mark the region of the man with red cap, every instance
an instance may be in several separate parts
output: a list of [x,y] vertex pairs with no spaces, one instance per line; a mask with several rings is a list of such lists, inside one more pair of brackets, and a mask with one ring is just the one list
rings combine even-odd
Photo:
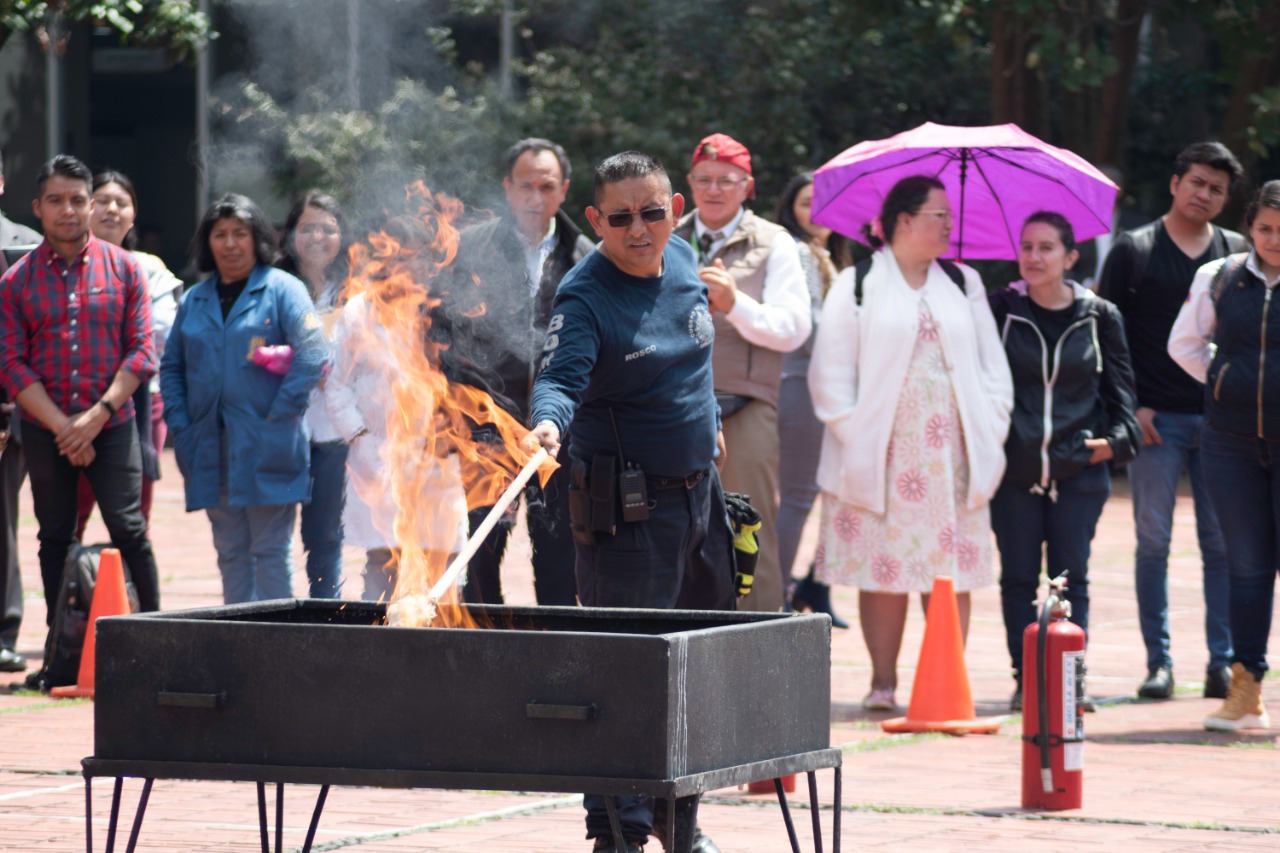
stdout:
[[783,607],[788,579],[783,578],[778,555],[776,533],[779,451],[776,413],[784,354],[801,346],[811,332],[810,302],[798,248],[786,230],[755,215],[743,205],[754,196],[751,155],[744,145],[719,132],[703,139],[695,148],[688,178],[696,208],[682,219],[675,233],[692,243],[699,258],[700,276],[708,288],[715,328],[713,368],[715,392],[721,406],[726,453],[722,476],[725,490],[747,494],[762,517],[759,558],[752,592],[738,604],[741,610],[777,611]]

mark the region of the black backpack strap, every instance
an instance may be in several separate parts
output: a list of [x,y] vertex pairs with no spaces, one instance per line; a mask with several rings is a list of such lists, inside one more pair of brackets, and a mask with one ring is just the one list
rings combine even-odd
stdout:
[[[867,257],[854,265],[854,293],[855,305],[861,306],[863,294],[863,281],[872,264],[872,257]],[[953,262],[938,258],[938,263],[951,280],[960,288],[963,293],[967,293],[963,271]]]
[[939,258],[937,261],[939,265],[953,282],[958,286],[963,293],[967,293],[964,275],[962,271],[957,264],[951,261]]
[[1154,246],[1156,234],[1156,227],[1160,220],[1154,222],[1128,233],[1131,241],[1131,250],[1129,254],[1130,266],[1128,277],[1128,292],[1130,305],[1136,300],[1137,289],[1146,271]]
[[872,264],[872,257],[870,256],[856,263],[854,267],[854,293],[855,305],[860,307],[862,303],[863,291],[863,281]]
[[1214,276],[1210,285],[1210,293],[1215,309],[1223,293],[1227,288],[1244,280],[1247,275],[1246,263],[1248,256],[1248,252],[1229,255]]

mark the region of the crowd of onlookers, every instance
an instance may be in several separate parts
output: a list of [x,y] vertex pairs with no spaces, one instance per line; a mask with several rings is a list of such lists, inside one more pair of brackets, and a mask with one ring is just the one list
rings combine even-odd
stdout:
[[[755,193],[750,151],[735,139],[716,133],[695,146],[686,176],[693,207],[673,227],[693,250],[707,305],[705,328],[690,318],[687,334],[711,339],[724,490],[747,494],[762,517],[754,582],[740,609],[820,611],[847,628],[832,606],[831,584],[856,586],[861,628],[873,665],[867,710],[895,708],[896,666],[911,592],[927,599],[934,576],[954,577],[963,628],[968,629],[969,591],[999,579],[1018,709],[1021,703],[1021,642],[1042,577],[1066,574],[1072,619],[1088,631],[1090,544],[1116,469],[1125,468],[1132,489],[1137,543],[1135,582],[1147,668],[1138,696],[1170,699],[1174,690],[1167,596],[1169,543],[1178,481],[1189,475],[1203,560],[1208,662],[1203,694],[1226,700],[1205,726],[1229,730],[1268,722],[1260,699],[1276,569],[1280,500],[1272,455],[1280,446],[1280,356],[1266,363],[1280,336],[1268,306],[1280,273],[1280,182],[1265,183],[1248,206],[1243,235],[1214,225],[1243,169],[1220,143],[1192,144],[1175,160],[1168,211],[1150,224],[1106,235],[1087,271],[1070,222],[1053,209],[1036,212],[1021,225],[1018,282],[989,294],[973,268],[948,261],[954,217],[946,186],[925,175],[901,179],[885,196],[876,225],[858,238],[875,251],[855,265],[846,240],[812,221],[813,173],[801,173],[785,188],[771,222],[746,206]],[[0,384],[4,397],[0,483],[4,550],[0,670],[26,668],[14,647],[22,610],[15,539],[17,489],[28,476],[39,528],[39,562],[50,619],[64,564],[96,503],[146,611],[160,608],[160,583],[146,528],[163,446],[171,440],[189,509],[208,515],[227,604],[292,596],[292,538],[299,527],[312,598],[341,595],[343,544],[367,551],[362,596],[390,598],[405,529],[433,553],[454,554],[490,509],[467,505],[465,475],[452,454],[407,455],[395,437],[402,350],[420,344],[451,380],[473,383],[529,428],[533,383],[558,331],[552,310],[560,281],[597,246],[562,209],[572,172],[563,148],[544,139],[524,139],[509,149],[501,176],[507,208],[461,231],[456,260],[446,269],[414,267],[435,236],[413,211],[379,222],[377,241],[355,231],[332,195],[307,192],[278,229],[249,197],[227,194],[207,208],[191,244],[202,279],[188,288],[156,257],[136,250],[137,193],[127,176],[59,155],[41,169],[34,209],[44,236],[0,218]],[[568,515],[573,429],[559,447],[560,470],[525,494],[539,604],[577,604],[574,542]],[[376,265],[393,265],[432,296],[475,288],[468,300],[418,299],[443,347],[404,339],[388,319],[388,295],[346,287],[354,272],[377,281]],[[515,510],[488,535],[471,563],[463,595],[471,602],[501,603],[500,568]],[[597,237],[658,219],[592,209],[586,215]],[[821,494],[818,552],[800,556],[801,531]],[[401,481],[432,497],[408,511]],[[501,442],[480,423],[474,441]]]

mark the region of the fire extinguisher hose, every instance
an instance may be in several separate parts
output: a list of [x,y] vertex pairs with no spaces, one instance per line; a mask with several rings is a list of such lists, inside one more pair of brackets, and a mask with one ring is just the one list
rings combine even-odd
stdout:
[[1053,793],[1050,745],[1047,668],[1047,639],[1051,611],[1057,603],[1057,593],[1051,589],[1048,594],[1040,612],[1038,624],[1036,671],[1036,686],[1038,721],[1039,725],[1038,742],[1040,757],[1040,771],[1043,791],[1046,795]]

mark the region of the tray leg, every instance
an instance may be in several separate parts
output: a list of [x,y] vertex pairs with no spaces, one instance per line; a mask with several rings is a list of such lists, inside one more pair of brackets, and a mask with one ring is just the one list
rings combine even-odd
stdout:
[[275,853],[282,853],[283,817],[284,783],[277,783],[276,788],[276,823],[275,827],[276,831]]
[[617,807],[617,797],[610,795],[604,797],[610,824],[610,829],[613,837],[616,853],[626,853],[626,843],[622,830]]
[[317,801],[301,853],[310,853],[311,849],[318,827],[319,820],[322,813],[329,789],[329,785],[327,784],[321,786]]
[[781,778],[774,778],[775,789],[778,797],[789,839],[793,853],[800,853],[799,844],[794,825],[790,812],[785,792]]
[[667,822],[673,853],[692,853],[697,823],[697,813],[701,795],[694,795],[678,798],[673,801],[668,801],[668,813]]
[[810,807],[813,832],[815,853],[823,853],[819,803],[818,796],[816,771],[808,771],[807,774],[810,800]]
[[119,809],[122,792],[123,782],[123,777],[116,777],[114,782],[112,800],[106,845],[106,853],[113,853],[116,833],[119,816]]
[[262,853],[271,853],[269,843],[265,793],[265,784],[259,780],[256,785],[258,804],[259,822]]
[[86,800],[85,804],[86,830],[86,853],[93,853],[92,828],[93,824],[92,809],[92,777],[85,774],[85,796]]
[[152,777],[145,780],[126,849],[126,853],[134,853],[137,843],[154,780]]
[[833,853],[840,853],[841,847],[842,788],[842,767],[837,765],[834,769],[834,801],[833,824]]

